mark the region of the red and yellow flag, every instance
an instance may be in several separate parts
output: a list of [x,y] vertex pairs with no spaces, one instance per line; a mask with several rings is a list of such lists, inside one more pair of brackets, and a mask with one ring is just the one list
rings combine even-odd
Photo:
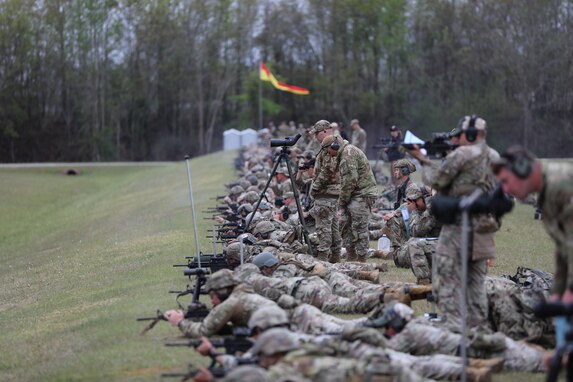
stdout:
[[300,95],[307,95],[310,93],[308,89],[296,86],[283,83],[277,80],[262,61],[260,64],[260,78],[262,81],[266,81],[270,82],[275,88],[280,90],[289,92]]

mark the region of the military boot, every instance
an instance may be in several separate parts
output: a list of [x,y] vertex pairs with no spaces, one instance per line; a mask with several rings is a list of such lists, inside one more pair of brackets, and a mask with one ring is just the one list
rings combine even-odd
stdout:
[[394,258],[390,255],[392,254],[388,251],[378,250],[371,250],[373,251],[369,251],[372,258],[377,258],[385,260],[391,260]]
[[492,372],[490,368],[484,367],[479,368],[477,367],[472,367],[470,366],[466,368],[466,374],[469,381],[476,382],[492,382]]
[[388,272],[388,264],[386,263],[377,263],[379,264],[375,264],[375,268],[381,272]]
[[340,252],[338,251],[336,251],[331,253],[329,260],[330,263],[339,263],[340,261]]
[[324,251],[317,251],[317,257],[316,255],[317,260],[324,261],[328,261],[328,253]]
[[356,273],[357,279],[361,280],[365,280],[369,281],[373,283],[377,283],[379,282],[379,278],[380,272],[377,270],[373,271],[357,271]]
[[420,278],[417,280],[417,284],[420,285],[429,285],[431,284],[431,280],[428,278]]
[[480,368],[485,367],[490,368],[492,372],[496,373],[497,372],[502,372],[505,359],[500,357],[488,359],[470,358],[469,361],[469,367],[475,367]]
[[357,255],[355,251],[351,250],[347,250],[346,257],[346,261],[349,262],[357,261],[358,256]]

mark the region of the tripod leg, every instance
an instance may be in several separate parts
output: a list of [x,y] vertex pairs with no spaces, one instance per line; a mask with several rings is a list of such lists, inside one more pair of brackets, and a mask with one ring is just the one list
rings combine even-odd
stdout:
[[292,189],[295,197],[295,202],[296,202],[299,220],[301,224],[304,238],[308,248],[309,253],[312,257],[314,255],[311,243],[308,236],[308,232],[305,223],[303,213],[300,203],[299,198],[298,188],[296,186],[290,162],[290,159],[286,153],[281,153],[281,159],[284,159],[287,165],[290,180]]
[[547,374],[546,382],[556,382],[560,371],[562,358],[565,350],[565,346],[561,346],[556,349],[554,354],[551,359],[550,363],[550,367]]
[[[265,197],[265,194],[268,188],[273,177],[274,176],[279,165],[281,160],[280,157],[276,160],[276,162],[264,188],[259,196],[259,198],[248,221],[246,222],[245,227],[245,232],[248,232],[249,226],[261,202],[263,197]],[[282,153],[281,156],[282,158]]]

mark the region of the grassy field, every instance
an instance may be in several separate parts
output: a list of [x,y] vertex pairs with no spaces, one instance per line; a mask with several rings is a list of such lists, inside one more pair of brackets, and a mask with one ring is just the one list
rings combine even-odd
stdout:
[[[158,380],[160,372],[181,370],[187,362],[196,362],[193,352],[187,349],[168,349],[163,346],[164,340],[178,336],[178,330],[164,322],[145,336],[138,335],[144,325],[135,321],[135,317],[155,314],[155,309],[175,308],[174,298],[166,290],[185,288],[186,280],[172,264],[182,262],[184,256],[194,254],[195,250],[191,211],[188,197],[185,164],[181,162],[159,166],[119,167],[74,167],[82,170],[79,176],[63,176],[64,168],[0,169],[0,381],[27,381],[110,380],[115,381]],[[491,270],[492,274],[513,273],[519,264],[553,271],[552,246],[539,221],[533,220],[532,206],[519,205],[506,219],[496,240],[498,255]],[[227,151],[191,160],[196,208],[198,212],[216,204],[209,198],[224,192],[223,184],[233,179],[232,160],[236,153]],[[200,214],[197,220],[201,249],[211,252],[212,244],[203,236],[213,225]],[[543,380],[543,375],[514,373],[499,375],[496,380]],[[385,279],[415,280],[410,271],[391,267]],[[427,310],[426,302],[416,302],[415,307],[418,312]]]

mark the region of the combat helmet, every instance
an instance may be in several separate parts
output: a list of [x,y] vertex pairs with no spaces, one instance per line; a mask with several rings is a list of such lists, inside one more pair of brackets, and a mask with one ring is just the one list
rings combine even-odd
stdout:
[[244,188],[239,185],[235,185],[237,186],[233,186],[230,190],[230,194],[232,195],[236,195],[240,194],[244,192]]
[[420,184],[411,182],[408,186],[405,193],[406,199],[411,200],[416,200],[420,198],[427,197],[429,194],[429,192],[425,185],[420,183]]
[[416,167],[415,166],[412,162],[407,159],[400,159],[395,162],[394,165],[395,168],[406,168],[407,170],[407,175],[416,171]]
[[252,353],[255,355],[265,355],[270,356],[279,353],[285,353],[296,349],[300,346],[298,340],[293,333],[286,329],[282,328],[274,328],[264,332],[257,340],[252,349]]
[[271,232],[275,230],[274,226],[271,222],[267,221],[261,221],[256,224],[256,225],[253,231],[253,234],[258,235],[256,234],[261,234],[263,235]]
[[290,322],[286,313],[284,310],[277,306],[272,305],[263,307],[255,311],[249,320],[248,325],[249,329],[253,330],[258,327],[260,330],[265,331],[271,328],[288,325]]
[[252,263],[256,265],[258,268],[267,267],[272,267],[278,264],[279,263],[279,259],[274,255],[270,252],[262,252],[254,257]]
[[227,269],[221,269],[210,276],[205,285],[205,288],[207,292],[211,291],[225,288],[237,285],[239,282],[236,278],[231,270]]

